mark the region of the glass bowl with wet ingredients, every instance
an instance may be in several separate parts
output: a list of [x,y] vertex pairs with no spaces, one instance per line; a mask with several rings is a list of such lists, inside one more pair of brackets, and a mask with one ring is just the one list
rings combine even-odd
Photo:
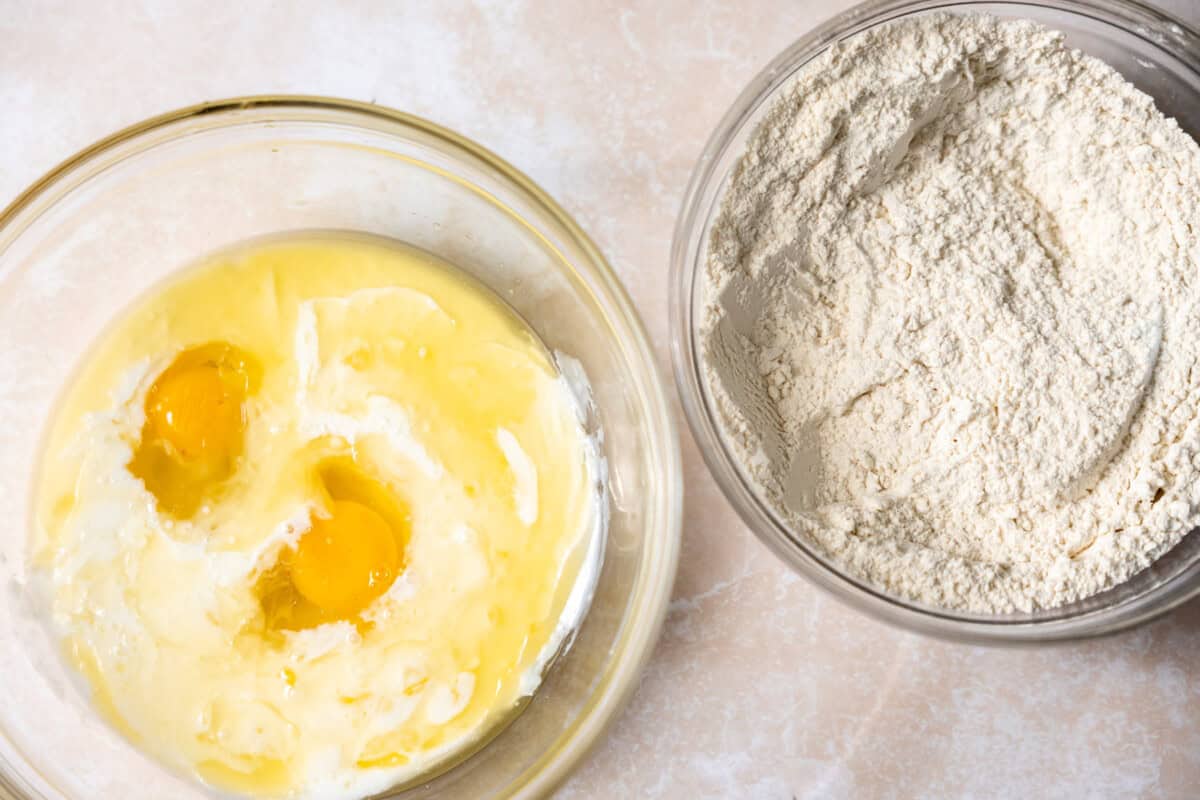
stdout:
[[533,182],[475,143],[423,120],[371,105],[314,97],[250,97],[192,107],[146,121],[96,144],[52,171],[0,213],[0,310],[5,346],[0,353],[0,414],[4,425],[2,509],[10,527],[0,546],[3,600],[0,604],[0,670],[6,693],[0,708],[0,799],[19,800],[82,798],[195,798],[212,796],[201,784],[160,767],[101,721],[46,630],[27,561],[34,473],[48,418],[82,356],[116,316],[149,288],[210,252],[258,238],[308,230],[351,231],[397,240],[430,252],[470,274],[499,295],[526,321],[549,350],[568,354],[580,363],[592,390],[586,428],[599,433],[607,474],[608,532],[588,614],[546,671],[540,688],[465,752],[383,797],[524,798],[548,795],[601,735],[628,698],[656,639],[672,587],[679,546],[682,495],[678,441],[665,390],[637,313],[608,264],[571,218]]
[[890,624],[945,638],[980,643],[1034,643],[1094,636],[1121,630],[1157,617],[1200,593],[1200,537],[1194,531],[1148,568],[1122,584],[1078,602],[1037,612],[989,615],[964,613],[913,603],[852,577],[795,531],[757,493],[726,439],[700,363],[699,323],[704,310],[704,274],[710,233],[729,179],[749,137],[798,69],[835,43],[876,26],[905,17],[933,12],[986,13],[1006,18],[1028,18],[1064,33],[1068,44],[1104,61],[1153,98],[1160,110],[1195,138],[1200,137],[1200,34],[1159,11],[1131,0],[1027,0],[1023,2],[947,2],[943,0],[872,0],[851,9],[806,34],[768,64],[747,86],[712,134],[694,170],[676,226],[671,255],[670,305],[674,370],[688,424],[717,483],[752,532],[793,569],[848,604]]

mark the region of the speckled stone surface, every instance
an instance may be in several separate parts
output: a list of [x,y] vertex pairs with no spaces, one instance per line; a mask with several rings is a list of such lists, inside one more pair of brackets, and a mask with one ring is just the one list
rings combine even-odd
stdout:
[[[667,366],[666,272],[671,229],[687,178],[708,134],[741,87],[773,54],[818,22],[851,4],[842,0],[718,3],[665,0],[627,6],[593,2],[367,3],[143,2],[38,3],[0,0],[0,205],[54,164],[104,134],[164,110],[230,95],[285,92],[338,95],[402,108],[452,127],[497,151],[548,189],[593,236],[628,285]],[[1153,797],[1200,797],[1200,603],[1150,627],[1103,641],[1038,650],[989,650],[935,642],[892,630],[842,607],[786,570],[750,535],[719,494],[685,432],[687,507],[681,568],[662,640],[631,704],[610,735],[561,790],[560,798],[660,798]],[[1200,25],[1197,0],[1163,3]]]

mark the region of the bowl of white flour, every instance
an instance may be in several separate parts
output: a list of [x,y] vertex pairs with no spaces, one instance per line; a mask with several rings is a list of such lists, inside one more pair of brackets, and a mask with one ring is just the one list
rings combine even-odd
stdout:
[[689,423],[719,484],[753,531],[796,569],[865,611],[923,632],[978,641],[1038,641],[1100,634],[1144,621],[1200,593],[1200,415],[1200,144],[1200,38],[1181,24],[1131,2],[946,3],[893,1],[862,5],[801,39],[757,76],[723,120],[701,159],[684,203],[672,254],[675,369]]

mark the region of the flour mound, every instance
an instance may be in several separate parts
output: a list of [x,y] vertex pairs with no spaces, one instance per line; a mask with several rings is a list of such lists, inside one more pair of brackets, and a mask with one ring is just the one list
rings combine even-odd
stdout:
[[837,44],[799,72],[758,127],[730,180],[708,249],[706,310],[700,333],[707,382],[732,448],[761,493],[790,524],[850,573],[909,600],[977,613],[1050,608],[1104,590],[1138,572],[1182,538],[1200,519],[1200,312],[1200,240],[1200,146],[1108,65],[1065,46],[1061,35],[1030,22],[940,14],[889,24]]

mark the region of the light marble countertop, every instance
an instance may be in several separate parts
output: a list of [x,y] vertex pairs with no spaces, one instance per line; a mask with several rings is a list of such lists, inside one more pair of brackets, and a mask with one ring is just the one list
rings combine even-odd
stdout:
[[[630,289],[668,369],[666,301],[668,251],[673,223],[689,173],[709,133],[740,89],[770,57],[821,20],[851,5],[848,0],[650,1],[625,6],[595,2],[446,3],[212,2],[208,0],[51,3],[0,0],[0,206],[62,159],[107,133],[157,113],[205,100],[262,92],[324,94],[371,101],[422,115],[476,139],[525,171],[557,198],[595,239]],[[664,633],[637,693],[610,735],[559,793],[564,800],[618,797],[676,798],[1137,797],[1200,796],[1200,604],[1194,603],[1158,624],[1110,639],[1038,650],[993,650],[947,644],[896,631],[848,610],[789,572],[752,537],[720,495],[685,431],[687,509],[680,571]],[[1163,4],[1200,25],[1200,1],[1174,0]]]

